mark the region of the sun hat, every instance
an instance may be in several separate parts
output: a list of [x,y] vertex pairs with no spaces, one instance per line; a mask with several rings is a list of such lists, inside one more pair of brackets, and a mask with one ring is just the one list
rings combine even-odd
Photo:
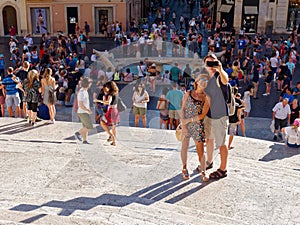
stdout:
[[297,120],[296,119],[293,123],[294,126],[298,126],[299,127],[300,126],[300,122]]

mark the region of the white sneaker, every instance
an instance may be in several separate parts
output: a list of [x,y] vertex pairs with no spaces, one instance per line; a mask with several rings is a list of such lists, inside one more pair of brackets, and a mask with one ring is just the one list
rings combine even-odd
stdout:
[[268,96],[270,94],[268,93],[264,93],[263,96]]

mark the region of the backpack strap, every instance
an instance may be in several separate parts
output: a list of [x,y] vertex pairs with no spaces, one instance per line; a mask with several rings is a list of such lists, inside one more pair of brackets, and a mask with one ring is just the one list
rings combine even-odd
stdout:
[[226,86],[226,92],[227,92],[226,94],[224,88],[221,87],[220,82],[220,75],[219,75],[216,80],[217,86],[221,89],[224,99],[226,102],[227,103],[231,101],[230,97],[231,99],[230,91],[231,93],[230,87],[227,83],[227,85],[221,84],[224,86]]

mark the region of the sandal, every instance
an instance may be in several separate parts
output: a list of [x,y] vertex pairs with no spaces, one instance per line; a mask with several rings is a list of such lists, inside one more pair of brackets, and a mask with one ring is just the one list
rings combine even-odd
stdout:
[[224,171],[220,169],[218,169],[218,170],[210,174],[209,177],[211,179],[220,179],[226,177],[227,177],[227,170]]
[[213,162],[209,163],[207,160],[206,164],[207,164],[206,170],[213,168]]
[[203,170],[201,173],[203,183],[204,182],[210,181],[209,180],[209,178]]
[[189,178],[190,177],[187,169],[183,169],[182,172],[182,177],[184,180],[188,180]]
[[111,136],[112,141],[111,139],[112,143],[111,144],[112,146],[116,146],[116,138],[113,136]]
[[109,135],[109,139],[108,137],[107,142],[111,142],[113,140],[111,135],[110,137]]
[[200,173],[201,172],[200,165],[199,165],[195,168],[194,172],[196,173]]

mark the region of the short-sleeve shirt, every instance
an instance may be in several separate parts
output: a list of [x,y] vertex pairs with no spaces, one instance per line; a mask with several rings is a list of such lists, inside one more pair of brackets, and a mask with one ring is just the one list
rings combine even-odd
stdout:
[[180,70],[178,67],[173,67],[172,69],[171,67],[170,74],[171,72],[172,81],[178,81],[179,79],[179,75],[181,71]]
[[2,83],[5,87],[7,96],[8,95],[14,95],[18,93],[17,84],[12,78],[12,75],[8,75],[6,78],[4,78]]
[[289,95],[286,93],[285,92],[282,98],[284,99],[287,98],[289,99],[288,103],[292,103],[294,99],[294,97],[291,93],[291,95]]
[[181,102],[183,97],[183,93],[181,91],[177,90],[171,90],[167,93],[166,97],[167,101],[168,99],[170,103],[169,108],[169,110],[180,110],[181,106]]
[[292,62],[287,62],[286,64],[289,70],[290,70],[290,73],[292,76],[293,72],[294,68],[295,70],[295,64]]
[[270,60],[271,67],[275,67],[273,68],[277,67],[278,63],[278,59],[275,57],[271,57]]
[[238,49],[242,50],[245,46],[246,45],[246,41],[244,39],[240,39],[239,41],[238,39]]
[[290,105],[287,104],[284,108],[282,102],[280,102],[276,104],[272,110],[274,113],[275,111],[275,118],[280,119],[282,120],[287,118],[288,114],[291,114]]
[[[221,89],[222,88],[217,85],[217,80],[216,80],[219,75],[218,71],[209,81],[206,88],[205,87],[205,92],[210,98],[210,108],[207,115],[210,118],[215,119],[219,119],[225,116],[228,116],[228,111],[227,106],[225,101],[224,96]],[[222,85],[222,82],[220,82],[220,85]]]
[[[78,102],[82,101],[84,106],[89,109],[90,109],[90,104],[88,91],[82,88],[81,88],[78,93],[78,94],[77,98]],[[87,113],[87,111],[83,110],[78,104],[78,109],[77,113]]]

